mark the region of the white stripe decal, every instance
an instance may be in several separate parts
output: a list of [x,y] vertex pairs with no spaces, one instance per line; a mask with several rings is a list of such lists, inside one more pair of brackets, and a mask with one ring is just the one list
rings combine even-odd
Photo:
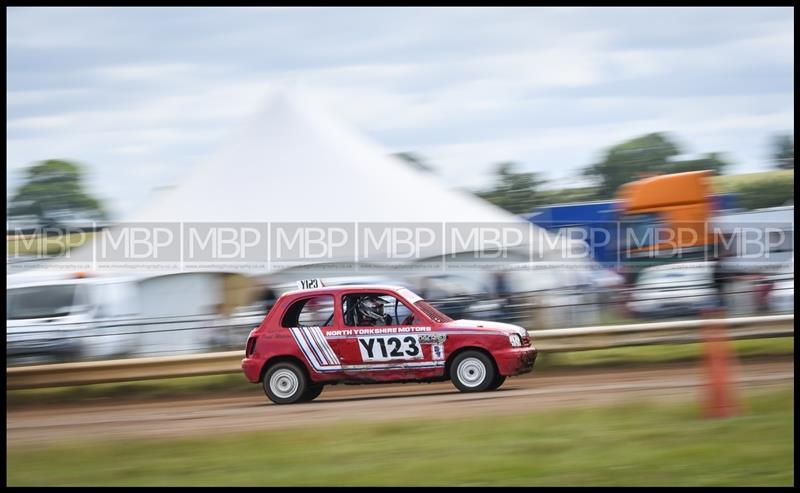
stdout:
[[304,330],[309,343],[313,345],[317,350],[318,355],[320,356],[320,360],[323,364],[328,365],[333,363],[328,354],[324,349],[324,346],[320,342],[314,327],[304,327]]
[[338,358],[327,341],[326,337],[319,327],[315,327],[315,332],[318,336],[320,341],[321,346],[328,355],[331,362],[335,364],[339,362]]
[[326,366],[330,364],[315,340],[307,327],[301,327],[301,333],[305,341],[312,350],[321,364],[321,365]]
[[309,346],[306,340],[303,336],[303,331],[299,328],[291,328],[290,330],[298,345],[309,363],[315,371],[322,373],[322,372],[341,371],[341,365],[323,365],[319,363],[313,351]]
[[329,361],[326,356],[323,350],[314,338],[312,331],[306,331],[305,334],[309,345],[313,344],[313,346],[321,355],[320,359],[321,363],[319,367],[320,371],[341,370],[341,366],[337,360],[333,360]]
[[308,361],[314,369],[318,369],[320,366],[316,358],[306,344],[300,333],[300,329],[296,328],[291,328],[290,330],[298,345]]

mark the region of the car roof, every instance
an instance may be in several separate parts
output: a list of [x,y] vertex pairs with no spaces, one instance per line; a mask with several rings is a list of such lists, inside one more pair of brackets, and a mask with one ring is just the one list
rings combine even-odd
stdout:
[[401,286],[393,285],[362,284],[364,285],[353,285],[331,286],[308,289],[299,289],[286,292],[281,296],[293,296],[299,294],[331,294],[337,292],[369,291],[382,290],[397,291],[403,289],[408,289]]

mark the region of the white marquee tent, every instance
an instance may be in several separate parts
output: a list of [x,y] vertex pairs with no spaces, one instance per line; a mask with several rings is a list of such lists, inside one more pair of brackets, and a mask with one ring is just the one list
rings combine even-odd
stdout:
[[[453,190],[431,173],[416,169],[360,135],[346,125],[331,118],[296,95],[279,92],[207,161],[196,168],[177,186],[163,191],[146,206],[123,223],[70,253],[69,258],[51,261],[53,265],[63,261],[72,266],[84,263],[90,268],[103,241],[128,223],[247,223],[364,224],[424,225],[443,232],[448,225],[458,225],[464,239],[475,226],[502,226],[522,232],[523,242],[514,244],[522,251],[541,255],[540,259],[559,260],[564,244],[540,228],[469,193]],[[418,246],[412,257],[417,259],[467,251],[490,249],[497,244],[495,236],[484,246],[477,235],[470,242],[453,242],[443,233],[436,243]],[[355,241],[340,249],[337,256],[307,263],[353,261],[353,249],[360,244]],[[285,257],[281,260],[303,264],[307,259]],[[277,264],[266,267],[267,271],[280,270]]]

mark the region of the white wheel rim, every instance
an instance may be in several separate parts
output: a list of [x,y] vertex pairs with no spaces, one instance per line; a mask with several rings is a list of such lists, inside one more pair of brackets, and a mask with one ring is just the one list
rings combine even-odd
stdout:
[[457,373],[459,380],[464,386],[472,388],[478,386],[484,381],[486,374],[486,368],[483,362],[476,358],[471,357],[462,361],[457,368]]
[[278,370],[271,376],[269,385],[272,392],[279,398],[289,398],[295,394],[299,386],[299,381],[296,375],[292,372],[288,370]]

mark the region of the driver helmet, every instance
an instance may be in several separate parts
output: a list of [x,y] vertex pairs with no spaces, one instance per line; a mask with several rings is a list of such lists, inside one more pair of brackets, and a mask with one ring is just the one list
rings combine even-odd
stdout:
[[384,302],[380,298],[372,296],[359,298],[356,304],[356,308],[358,313],[360,323],[364,325],[381,325],[386,323],[386,318],[384,314]]

